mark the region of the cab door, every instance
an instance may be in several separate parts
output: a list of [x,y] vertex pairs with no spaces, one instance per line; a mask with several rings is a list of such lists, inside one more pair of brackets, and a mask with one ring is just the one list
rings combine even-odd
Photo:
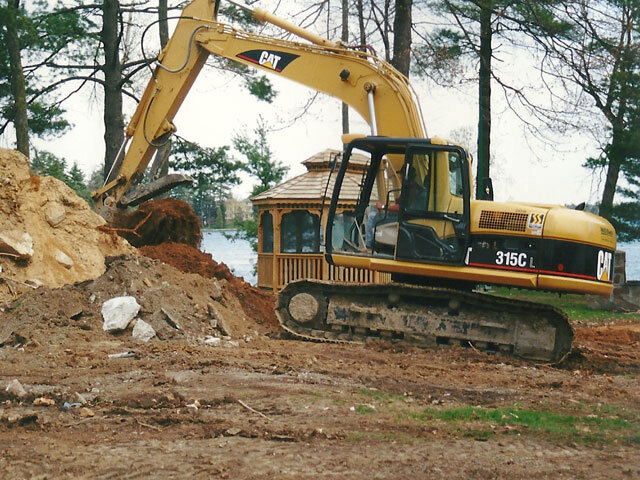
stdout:
[[413,260],[438,263],[463,264],[469,237],[469,223],[470,193],[468,164],[465,150],[456,147],[432,145],[426,146],[408,146],[405,159],[400,207],[396,255],[398,260]]

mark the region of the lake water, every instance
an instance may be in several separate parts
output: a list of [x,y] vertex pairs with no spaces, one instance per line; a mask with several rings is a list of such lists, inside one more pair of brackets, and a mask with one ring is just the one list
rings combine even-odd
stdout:
[[623,243],[618,244],[618,249],[626,252],[626,276],[627,280],[640,280],[640,240],[635,242]]
[[[215,261],[225,263],[232,271],[237,276],[243,277],[245,281],[253,285],[257,284],[257,278],[253,271],[255,265],[257,260],[257,255],[251,248],[249,242],[243,240],[233,241],[229,240],[224,236],[222,231],[204,231],[203,236],[202,248],[206,253],[210,253]],[[620,243],[617,248],[626,251],[626,274],[628,280],[640,280],[640,241],[634,242]]]
[[[257,277],[254,273],[254,266],[257,261],[257,255],[252,249],[248,241],[242,240],[233,241],[226,238],[222,231],[203,231],[202,250],[205,252],[211,254],[215,261],[225,263],[236,276],[243,277],[245,281],[255,286],[257,282]],[[233,233],[233,231],[228,231],[228,233]]]

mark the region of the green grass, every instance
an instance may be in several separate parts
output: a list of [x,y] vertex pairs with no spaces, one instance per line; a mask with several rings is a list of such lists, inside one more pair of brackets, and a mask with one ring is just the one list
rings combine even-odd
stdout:
[[373,413],[377,410],[375,408],[369,405],[361,404],[357,404],[355,407],[355,411],[360,414],[368,414]]
[[383,404],[388,404],[394,401],[401,401],[405,398],[403,395],[395,394],[378,390],[374,390],[365,388],[358,389],[358,394],[362,395],[368,398],[372,401]]
[[611,409],[604,415],[580,415],[547,410],[531,410],[519,408],[488,408],[464,406],[455,408],[441,409],[428,408],[418,412],[409,413],[408,417],[419,422],[431,422],[438,421],[455,426],[455,430],[465,436],[480,439],[491,438],[499,426],[505,428],[507,433],[542,435],[558,441],[566,442],[572,441],[589,443],[593,442],[602,443],[617,441],[630,444],[638,444],[640,435],[640,415],[636,413],[620,412]]
[[511,289],[504,287],[494,287],[491,292],[492,294],[504,297],[548,304],[559,308],[565,312],[571,320],[580,320],[589,322],[600,323],[607,321],[626,321],[630,322],[635,321],[640,321],[640,313],[620,313],[597,309],[593,309],[588,306],[589,297],[585,295],[571,294],[563,294],[561,295],[554,293],[515,289]]

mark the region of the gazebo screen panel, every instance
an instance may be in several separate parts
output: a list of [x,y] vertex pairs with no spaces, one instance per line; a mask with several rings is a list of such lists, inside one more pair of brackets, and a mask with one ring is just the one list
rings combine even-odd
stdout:
[[261,214],[261,218],[260,223],[262,234],[262,253],[273,253],[274,236],[273,223],[273,217],[270,212],[266,211]]
[[281,223],[281,253],[320,253],[320,220],[318,215],[314,215],[305,210],[299,210],[283,215]]

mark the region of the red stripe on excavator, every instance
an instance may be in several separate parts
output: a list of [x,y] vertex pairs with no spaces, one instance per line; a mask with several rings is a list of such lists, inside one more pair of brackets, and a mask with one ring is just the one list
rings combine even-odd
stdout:
[[589,280],[597,280],[596,276],[591,276],[585,275],[554,271],[541,270],[522,268],[518,267],[500,266],[486,264],[474,263],[470,263],[467,265],[476,267],[489,268],[500,270],[508,270],[526,272],[531,273],[548,274],[556,276],[576,278],[584,279]]
[[500,266],[486,264],[474,263],[471,262],[467,265],[476,267],[489,268],[500,270],[506,270],[519,271],[533,273],[539,273],[539,270],[518,267]]

